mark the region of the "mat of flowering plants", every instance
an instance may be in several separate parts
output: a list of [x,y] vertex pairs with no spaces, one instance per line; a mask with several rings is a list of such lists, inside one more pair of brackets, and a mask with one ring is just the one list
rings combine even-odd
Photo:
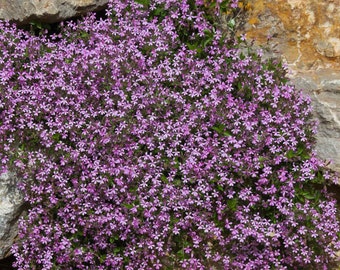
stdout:
[[23,31],[6,22],[0,22],[0,156],[3,171],[10,170],[21,176],[20,186],[29,205],[28,214],[21,219],[19,226],[20,241],[13,248],[17,269],[291,269],[330,269],[336,263],[336,253],[339,249],[339,215],[335,200],[327,190],[328,185],[338,180],[316,156],[314,149],[316,125],[311,119],[310,99],[288,83],[281,62],[275,59],[263,60],[261,51],[254,51],[245,39],[221,30],[215,22],[219,14],[238,12],[238,1],[152,0],[111,0],[105,17],[99,18],[91,14],[76,22],[64,22],[57,31]]

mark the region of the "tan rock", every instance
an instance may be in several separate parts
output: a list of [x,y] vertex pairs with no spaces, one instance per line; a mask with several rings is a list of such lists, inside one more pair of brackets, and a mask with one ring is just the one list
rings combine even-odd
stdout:
[[283,55],[292,68],[308,70],[313,66],[314,68],[323,67],[340,69],[340,0],[321,1],[316,0],[248,0],[248,15],[244,30],[247,34],[248,38],[256,40],[257,44],[266,44],[269,36],[272,38],[268,41],[272,44],[277,44],[277,48],[281,51]]
[[50,23],[56,22],[86,13],[86,12],[98,10],[104,7],[108,2],[108,0],[0,0],[0,19],[8,20],[12,20],[23,23],[26,23],[30,21],[36,20],[41,22]]
[[314,0],[247,0],[246,23],[240,32],[245,33],[248,39],[254,39],[256,45],[268,47],[272,55],[279,56],[286,62],[290,70],[289,76],[293,83],[312,97],[315,118],[319,121],[319,131],[317,137],[317,152],[322,159],[334,161],[331,167],[335,170],[340,171],[340,0],[330,0],[326,1]]

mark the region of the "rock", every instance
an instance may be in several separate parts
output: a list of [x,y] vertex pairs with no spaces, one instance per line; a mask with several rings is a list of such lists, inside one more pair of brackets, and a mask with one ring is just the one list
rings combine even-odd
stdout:
[[245,9],[245,22],[238,32],[246,34],[248,40],[255,40],[256,46],[264,46],[274,58],[280,56],[289,68],[289,77],[295,86],[311,96],[314,109],[314,115],[319,123],[316,149],[320,158],[332,161],[331,168],[340,172],[340,0],[319,1],[311,0],[248,0]]
[[317,142],[316,149],[320,158],[333,162],[330,167],[336,171],[340,171],[340,71],[333,70],[329,70],[323,70],[297,73],[291,76],[291,81],[296,87],[305,91],[311,96],[314,109],[314,117],[318,120],[319,124],[317,138]]
[[87,12],[99,10],[104,8],[108,2],[108,0],[0,0],[0,19],[16,21],[20,23],[26,23],[32,21],[37,21],[45,23],[52,23],[61,21],[73,17],[81,15]]
[[[330,39],[326,41],[322,40],[314,40],[314,47],[315,47],[317,52],[322,55],[328,57],[335,57],[340,55],[340,53],[338,47],[340,47],[340,40],[335,38],[330,38]],[[339,46],[338,44],[339,42]]]
[[12,173],[4,173],[0,175],[0,259],[4,258],[10,255],[10,249],[14,242],[17,237],[17,225],[19,217],[23,213],[24,209],[24,202],[23,197],[21,193],[17,188],[18,178]]
[[267,44],[268,40],[271,45],[276,45],[278,50],[282,52],[283,56],[293,69],[299,69],[308,70],[312,68],[332,68],[340,69],[340,0],[334,0],[326,1],[304,0],[248,0],[247,11],[247,18],[244,27],[241,31],[245,31],[249,39],[255,39],[258,44]]

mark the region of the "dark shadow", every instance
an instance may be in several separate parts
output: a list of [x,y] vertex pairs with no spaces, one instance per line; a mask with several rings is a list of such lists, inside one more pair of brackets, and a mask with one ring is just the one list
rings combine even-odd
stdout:
[[0,260],[0,269],[3,270],[13,270],[18,269],[12,266],[15,260],[15,259],[14,255],[10,255],[10,256],[4,259]]
[[[36,36],[39,36],[42,31],[47,30],[48,30],[48,34],[46,35],[59,34],[61,31],[60,20],[59,22],[49,23],[37,20],[38,19],[32,19],[31,21],[22,23],[18,22],[11,22],[14,23],[20,29],[30,32]],[[95,14],[97,20],[103,19],[107,19],[106,13],[106,9],[99,9],[101,10],[91,12]],[[73,22],[77,22],[77,21],[82,19],[83,16],[87,16],[84,14],[74,17],[73,17],[63,20],[63,23],[66,24],[70,21]]]

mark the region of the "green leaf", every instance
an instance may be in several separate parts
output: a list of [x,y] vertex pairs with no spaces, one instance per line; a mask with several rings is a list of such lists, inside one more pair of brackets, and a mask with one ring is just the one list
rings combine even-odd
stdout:
[[243,88],[242,85],[241,81],[240,83],[239,81],[237,84],[237,89],[240,90]]
[[30,25],[37,29],[41,30],[43,27],[42,28],[42,23],[37,21],[32,21],[34,22],[30,22]]
[[113,187],[114,186],[114,182],[112,178],[110,176],[108,179],[108,185],[109,187]]
[[265,157],[261,156],[259,156],[258,160],[260,161],[258,162],[262,162],[261,163],[265,161],[266,160]]
[[164,175],[162,175],[161,178],[162,182],[167,183],[168,183],[168,180],[166,176]]
[[150,0],[135,0],[135,2],[140,4],[146,7],[149,6],[150,2]]
[[308,191],[304,191],[306,192],[302,192],[302,194],[306,199],[310,200],[315,199],[315,195]]
[[216,131],[219,135],[227,136],[231,136],[232,134],[230,130],[226,129],[225,125],[224,125],[220,123],[216,123],[212,128],[212,130]]
[[57,133],[56,132],[53,136],[52,134],[52,138],[55,142],[59,142],[61,139],[61,134]]
[[25,151],[26,147],[27,146],[23,143],[24,144],[20,144],[19,149],[19,150],[24,151]]
[[306,160],[310,158],[310,156],[307,149],[306,149],[304,145],[300,144],[297,149],[296,151],[292,150],[287,151],[286,156],[289,159],[296,157],[300,157],[302,160]]
[[233,198],[235,199],[228,200],[227,204],[230,210],[235,211],[237,210],[238,203],[238,199],[237,198]]
[[100,263],[103,264],[105,262],[106,258],[106,254],[101,254],[99,258]]
[[113,236],[111,237],[110,237],[109,241],[111,244],[117,241],[118,239],[119,241],[119,237],[117,236]]
[[295,153],[299,156],[304,152],[304,148],[300,146],[299,145],[297,152]]
[[131,209],[135,206],[132,204],[124,204],[122,205],[128,209]]
[[230,1],[222,1],[220,4],[220,8],[226,8],[228,6],[229,2]]
[[211,1],[210,5],[209,6],[210,9],[214,9],[216,6],[216,1]]
[[290,151],[287,151],[286,157],[289,159],[290,159],[296,156],[294,151],[292,150],[288,150]]
[[85,39],[89,37],[89,33],[85,32],[81,32],[80,37]]
[[175,186],[181,186],[182,182],[180,179],[176,178],[176,180],[175,178],[173,182]]
[[219,123],[215,124],[212,128],[214,130],[218,133],[222,133],[224,131],[225,127],[223,124]]
[[229,131],[227,130],[223,132],[223,135],[226,136],[230,136],[233,134]]
[[163,8],[156,8],[154,12],[154,15],[157,16],[161,15],[165,12]]
[[188,44],[186,44],[190,50],[196,50],[197,46],[197,44],[186,43]]
[[303,153],[301,156],[301,157],[303,160],[307,160],[310,159],[310,155],[306,153]]
[[315,178],[313,179],[313,183],[317,183],[320,184],[324,183],[325,180],[323,175],[322,171],[318,171],[316,174]]
[[114,248],[113,252],[115,253],[113,254],[117,254],[121,253],[121,248],[117,248],[119,247],[115,248]]
[[29,57],[30,55],[28,48],[29,47],[26,47],[24,55],[25,58]]
[[209,38],[205,40],[203,44],[204,49],[209,43],[212,43],[210,42],[214,39],[213,38]]
[[34,30],[38,30],[40,31],[44,29],[51,30],[51,26],[48,24],[37,21],[33,21],[29,23],[33,29]]
[[229,21],[227,24],[230,29],[234,29],[234,28],[236,24],[236,22],[234,18],[233,18],[230,20]]

